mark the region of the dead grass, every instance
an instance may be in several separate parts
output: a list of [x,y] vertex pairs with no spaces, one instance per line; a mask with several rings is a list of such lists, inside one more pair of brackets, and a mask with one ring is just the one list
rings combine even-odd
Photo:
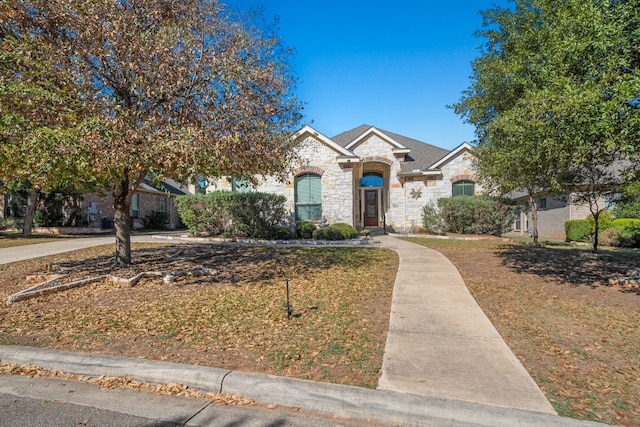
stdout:
[[409,239],[414,242],[437,249],[456,265],[473,295],[511,348],[561,415],[624,425],[640,425],[640,294],[635,290],[607,286],[608,278],[621,275],[640,266],[639,252],[606,250],[600,255],[591,254],[586,247],[581,249],[562,246],[539,248],[501,240],[469,241]]
[[[213,276],[178,276],[172,285],[163,284],[162,278],[146,278],[133,287],[124,288],[109,282],[102,282],[0,308],[0,343],[139,357],[296,377],[314,380],[370,387],[376,387],[387,333],[391,295],[398,262],[395,252],[369,248],[288,248],[198,244],[180,245],[134,245],[135,266],[125,269],[116,268],[112,262],[112,247],[108,246],[0,267],[0,297],[5,297],[27,287],[25,276],[55,270],[69,273],[66,281],[108,273],[129,277],[139,272],[156,270],[187,271],[200,266],[217,270]],[[289,321],[285,308],[285,281],[288,277],[294,314]]]

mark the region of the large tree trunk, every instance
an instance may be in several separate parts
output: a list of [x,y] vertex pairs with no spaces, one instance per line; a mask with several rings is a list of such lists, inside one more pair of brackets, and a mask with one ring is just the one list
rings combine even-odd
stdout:
[[35,215],[36,207],[38,199],[39,191],[36,189],[32,188],[28,190],[26,209],[24,220],[22,233],[23,237],[30,237],[32,233],[33,219]]
[[539,246],[538,223],[538,219],[537,204],[535,199],[531,194],[529,197],[529,203],[531,208],[532,228],[532,234],[533,242],[534,246]]
[[116,235],[116,249],[115,253],[116,261],[119,265],[127,265],[131,264],[131,226],[130,209],[132,194],[129,187],[129,182],[128,178],[123,178],[120,182],[115,185],[113,190],[114,224]]

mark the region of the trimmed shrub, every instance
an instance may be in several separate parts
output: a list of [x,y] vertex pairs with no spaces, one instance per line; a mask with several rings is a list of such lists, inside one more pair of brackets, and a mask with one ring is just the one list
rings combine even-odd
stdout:
[[617,242],[616,246],[625,247],[640,247],[640,219],[636,218],[619,218],[612,221],[612,225],[617,234]]
[[349,224],[345,223],[335,223],[337,224],[332,224],[330,227],[340,231],[343,236],[344,239],[351,239],[355,238],[359,236],[359,234],[355,228]]
[[291,238],[291,232],[288,227],[279,226],[275,228],[274,229],[270,237],[270,238],[278,240],[290,240]]
[[337,229],[332,226],[326,226],[328,227],[323,227],[316,229],[313,233],[313,239],[318,240],[328,240],[333,241],[340,240],[344,240],[345,238],[341,231]]
[[301,221],[296,224],[295,233],[296,231],[296,237],[302,239],[311,239],[313,236],[313,232],[318,228],[313,222],[309,221]]
[[248,193],[226,192],[219,191],[207,194],[200,194],[176,197],[176,205],[183,222],[187,227],[190,233],[194,235],[223,235],[254,238],[270,238],[276,235],[282,235],[280,224],[286,216],[287,212],[285,207],[286,197],[267,193]]
[[445,225],[445,231],[462,234],[471,234],[500,235],[510,230],[518,208],[513,202],[504,199],[487,196],[457,196],[457,197],[438,199],[438,207]]
[[424,232],[427,233],[438,235],[444,234],[446,227],[445,222],[437,207],[434,203],[430,202],[423,207],[422,212],[422,224],[424,228]]
[[591,223],[586,219],[582,220],[569,220],[565,222],[565,232],[567,241],[582,242],[589,242],[591,238]]

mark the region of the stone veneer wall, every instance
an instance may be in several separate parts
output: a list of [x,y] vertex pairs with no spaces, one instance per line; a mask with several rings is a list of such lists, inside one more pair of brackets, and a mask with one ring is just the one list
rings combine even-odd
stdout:
[[[273,177],[260,178],[255,191],[284,195],[287,199],[287,206],[292,223],[295,219],[295,210],[294,179],[296,175],[307,173],[316,173],[321,175],[322,209],[322,216],[331,224],[341,222],[353,225],[353,186],[352,169],[338,164],[336,158],[340,154],[314,138],[309,135],[297,148],[299,159],[296,165],[292,165],[293,173],[284,183]],[[209,190],[231,190],[231,180],[224,178],[217,181]]]
[[[452,184],[462,179],[468,179],[475,182],[475,174],[472,169],[472,156],[468,151],[463,151],[444,165],[441,169],[442,176],[435,177],[423,176],[406,178],[403,184],[398,177],[401,170],[402,160],[397,158],[393,153],[391,145],[374,134],[351,151],[362,157],[380,157],[393,161],[390,167],[389,186],[387,206],[386,217],[386,224],[392,227],[397,231],[409,231],[422,225],[422,208],[429,203],[437,203],[437,199],[452,197]],[[476,194],[482,193],[482,187],[476,183],[475,190]]]
[[[409,231],[422,225],[422,208],[429,203],[437,203],[437,199],[451,197],[453,182],[463,179],[475,180],[475,175],[471,168],[473,156],[465,150],[441,168],[442,176],[434,177],[422,176],[408,179],[402,183],[398,175],[401,171],[402,157],[397,158],[393,153],[393,146],[375,134],[359,143],[352,151],[366,162],[361,165],[341,165],[337,163],[338,152],[311,136],[307,137],[297,148],[299,158],[298,163],[292,167],[294,171],[284,183],[273,177],[262,178],[256,187],[256,191],[285,195],[291,220],[295,220],[294,176],[301,173],[319,173],[322,177],[322,206],[323,216],[330,223],[344,222],[353,225],[359,225],[353,220],[359,216],[358,191],[358,181],[363,170],[367,171],[367,161],[391,163],[383,167],[389,169],[387,186],[384,196],[386,210],[385,215],[386,225],[392,227],[397,231]],[[207,190],[231,190],[231,179],[222,178]],[[482,193],[482,188],[476,183],[476,193]]]

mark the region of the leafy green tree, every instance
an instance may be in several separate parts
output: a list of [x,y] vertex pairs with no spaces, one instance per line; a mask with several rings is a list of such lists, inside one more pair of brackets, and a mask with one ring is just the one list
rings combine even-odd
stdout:
[[[513,8],[494,8],[483,13],[484,23],[478,35],[487,38],[481,56],[474,61],[471,85],[453,109],[467,121],[476,126],[479,176],[504,193],[513,190],[526,191],[532,208],[533,236],[537,244],[537,229],[536,200],[542,192],[569,189],[580,192],[586,187],[575,184],[588,180],[585,171],[606,171],[617,156],[638,156],[638,99],[640,84],[638,69],[638,10],[636,1],[624,0],[609,1],[575,0],[561,2],[550,0],[515,0]],[[605,178],[604,174],[591,173],[591,177]]]
[[12,37],[0,30],[2,45],[0,52],[0,161],[1,167],[0,180],[6,183],[6,190],[26,192],[26,209],[24,213],[23,236],[30,236],[37,202],[41,193],[51,192],[60,187],[73,189],[88,188],[95,182],[95,177],[86,173],[88,155],[77,141],[89,119],[82,107],[82,102],[69,83],[55,77],[42,58],[43,54],[36,42],[37,34],[25,34],[21,37]]
[[[230,10],[216,0],[167,1],[163,0],[7,0],[0,5],[1,30],[9,40],[28,39],[43,64],[57,80],[69,83],[91,116],[98,119],[86,127],[78,142],[90,155],[90,171],[107,184],[113,196],[116,234],[116,261],[121,264],[131,263],[130,234],[130,207],[133,194],[146,177],[169,177],[180,180],[227,175],[248,176],[281,172],[293,154],[291,135],[301,117],[301,106],[293,92],[295,84],[289,61],[291,51],[283,46],[270,27],[234,16]],[[33,49],[23,49],[13,53],[27,63]]]
[[640,218],[640,180],[635,180],[620,188],[620,198],[616,202],[615,206],[612,213],[617,218]]

